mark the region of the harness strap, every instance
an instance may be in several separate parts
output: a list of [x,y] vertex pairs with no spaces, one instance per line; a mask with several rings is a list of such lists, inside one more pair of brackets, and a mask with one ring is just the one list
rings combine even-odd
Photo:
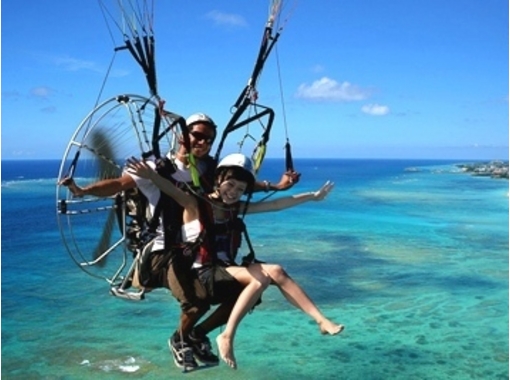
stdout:
[[242,227],[242,232],[244,236],[246,242],[248,246],[249,252],[247,255],[242,258],[242,266],[247,266],[250,264],[259,262],[260,263],[262,261],[257,260],[255,256],[255,252],[247,231],[246,225],[242,219],[238,218],[239,222]]

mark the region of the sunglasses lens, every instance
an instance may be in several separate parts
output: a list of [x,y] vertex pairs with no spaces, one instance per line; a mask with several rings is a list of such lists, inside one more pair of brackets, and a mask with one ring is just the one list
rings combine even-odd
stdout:
[[190,132],[190,133],[196,140],[201,141],[203,140],[204,141],[208,143],[210,143],[212,140],[213,139],[209,136],[200,132]]

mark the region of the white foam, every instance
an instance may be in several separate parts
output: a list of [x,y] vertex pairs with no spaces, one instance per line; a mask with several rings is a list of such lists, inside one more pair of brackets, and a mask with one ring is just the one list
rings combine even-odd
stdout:
[[127,366],[123,365],[120,365],[119,368],[122,372],[133,373],[139,370],[140,368],[140,366],[136,365],[131,365]]
[[[126,373],[133,373],[138,371],[142,366],[136,363],[136,359],[133,357],[129,357],[123,360],[121,359],[105,360],[93,365],[93,366],[98,368],[103,371],[106,372],[118,371]],[[84,365],[91,365],[90,361],[85,359],[79,364]]]

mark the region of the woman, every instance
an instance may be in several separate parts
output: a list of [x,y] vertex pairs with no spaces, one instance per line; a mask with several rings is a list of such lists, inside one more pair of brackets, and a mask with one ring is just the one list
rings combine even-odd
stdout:
[[324,316],[297,283],[292,280],[281,266],[273,264],[253,263],[246,267],[235,265],[235,257],[238,245],[235,240],[240,230],[236,227],[237,215],[241,210],[247,214],[280,210],[296,206],[304,202],[323,200],[333,188],[333,183],[327,182],[316,192],[310,192],[257,203],[246,203],[240,199],[245,193],[250,195],[254,185],[255,179],[251,160],[242,154],[233,154],[224,158],[219,164],[216,170],[214,191],[202,198],[187,193],[179,189],[169,181],[160,176],[145,163],[131,158],[128,166],[129,170],[142,177],[152,180],[160,189],[173,198],[184,208],[182,233],[184,241],[195,246],[196,251],[190,260],[190,266],[197,270],[206,288],[212,293],[226,290],[211,282],[214,276],[210,273],[220,267],[244,286],[231,313],[224,331],[217,338],[219,354],[228,365],[233,368],[237,366],[233,350],[233,343],[236,330],[241,320],[260,298],[261,294],[270,283],[276,285],[289,302],[309,315],[318,323],[321,333],[335,335],[343,330],[343,325],[335,324]]

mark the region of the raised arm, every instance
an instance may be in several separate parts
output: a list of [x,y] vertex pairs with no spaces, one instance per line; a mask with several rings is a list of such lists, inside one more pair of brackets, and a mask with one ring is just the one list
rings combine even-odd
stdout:
[[318,191],[303,193],[268,201],[260,202],[253,202],[248,205],[247,213],[255,213],[277,211],[293,207],[309,201],[320,201],[324,199],[334,187],[334,183],[327,181]]
[[279,183],[274,184],[266,180],[260,181],[255,182],[254,188],[254,192],[258,192],[263,191],[267,192],[270,191],[282,191],[287,190],[294,186],[299,180],[301,174],[294,171],[286,171],[282,176]]
[[127,170],[131,173],[150,180],[163,192],[174,199],[174,200],[186,210],[190,218],[198,218],[198,212],[196,200],[193,196],[181,190],[170,181],[160,175],[151,167],[145,162],[133,157],[127,160]]
[[122,177],[116,178],[101,180],[84,187],[81,187],[76,184],[73,178],[67,177],[61,180],[58,184],[68,187],[72,194],[76,197],[82,197],[86,195],[91,195],[99,197],[107,197],[112,196],[121,191],[131,189],[136,187],[135,181],[129,175],[125,174]]

